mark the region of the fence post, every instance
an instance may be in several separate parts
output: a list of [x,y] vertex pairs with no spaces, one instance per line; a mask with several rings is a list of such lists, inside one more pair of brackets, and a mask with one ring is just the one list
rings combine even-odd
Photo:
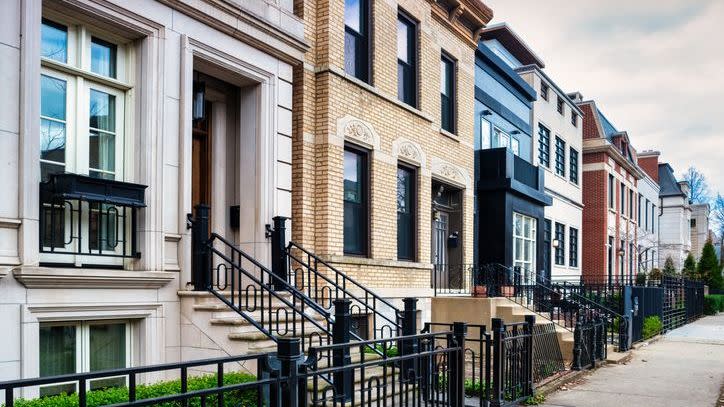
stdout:
[[629,315],[624,315],[619,325],[619,352],[623,352],[629,349],[630,340],[631,324],[631,320]]
[[272,272],[279,279],[273,279],[272,284],[275,291],[282,290],[285,288],[284,282],[288,282],[288,265],[286,253],[286,220],[289,218],[282,216],[276,216],[272,218],[274,225],[271,235],[272,242],[271,246],[272,254],[271,260]]
[[505,402],[504,398],[503,389],[504,371],[503,373],[504,347],[503,341],[504,337],[505,327],[503,320],[499,318],[492,318],[493,344],[492,367],[492,384],[491,407],[499,407],[503,406]]
[[449,361],[449,373],[447,389],[450,399],[450,406],[461,407],[464,405],[465,395],[464,385],[465,377],[465,339],[467,332],[467,324],[463,322],[454,322],[452,334],[448,339],[448,349],[455,347],[459,348],[459,351],[448,355]]
[[[404,307],[402,314],[401,328],[402,330],[402,336],[417,335],[417,310],[416,306],[418,299],[413,297],[408,297],[403,299]],[[417,376],[418,363],[418,359],[407,359],[402,361],[401,372],[401,379],[404,380],[409,378],[413,378]],[[411,355],[418,353],[418,347],[419,345],[417,340],[400,340],[397,345],[401,356]]]
[[207,245],[209,234],[209,215],[210,207],[205,204],[198,204],[195,208],[195,217],[190,218],[192,230],[192,283],[194,287],[194,291],[207,291],[210,287],[210,278],[211,271],[210,254]]
[[528,327],[528,332],[526,346],[526,364],[525,362],[526,370],[525,375],[528,388],[528,394],[532,396],[534,389],[533,373],[534,353],[534,328],[536,320],[535,315],[525,315],[525,321]]
[[[346,344],[350,342],[351,334],[350,336],[351,321],[350,308],[351,300],[344,298],[333,300],[335,311],[335,319],[333,327],[333,342],[335,345],[340,344]],[[344,369],[333,372],[333,380],[336,396],[343,400],[347,400],[351,399],[353,388],[353,375],[354,371],[351,369]],[[338,349],[333,349],[333,367],[340,368],[351,364],[350,347],[343,347]]]
[[581,362],[582,352],[582,343],[581,345],[582,337],[582,324],[580,320],[577,320],[575,324],[574,333],[573,361],[572,366],[572,370],[582,370]]
[[280,363],[280,368],[279,372],[281,379],[278,385],[281,397],[281,406],[288,407],[300,407],[300,399],[303,406],[306,401],[306,382],[299,379],[298,374],[300,364],[304,361],[304,356],[301,350],[301,342],[300,338],[293,338],[277,337],[277,358]]

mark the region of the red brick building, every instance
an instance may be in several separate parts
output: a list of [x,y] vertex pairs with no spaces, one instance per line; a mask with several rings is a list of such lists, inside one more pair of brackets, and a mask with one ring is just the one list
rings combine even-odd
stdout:
[[580,92],[570,95],[584,113],[583,122],[583,226],[582,277],[588,281],[615,281],[635,279],[638,261],[637,256],[637,182],[645,175],[637,163],[636,151],[632,145],[626,132],[617,130],[601,112],[593,100],[584,101]]

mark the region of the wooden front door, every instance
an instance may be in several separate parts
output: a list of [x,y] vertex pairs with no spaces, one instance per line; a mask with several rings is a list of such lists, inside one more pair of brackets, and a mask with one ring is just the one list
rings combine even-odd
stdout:
[[212,147],[211,142],[212,133],[210,117],[211,117],[211,103],[206,101],[206,118],[195,122],[193,128],[192,157],[192,207],[194,208],[199,204],[211,205],[211,161],[212,157],[211,150]]

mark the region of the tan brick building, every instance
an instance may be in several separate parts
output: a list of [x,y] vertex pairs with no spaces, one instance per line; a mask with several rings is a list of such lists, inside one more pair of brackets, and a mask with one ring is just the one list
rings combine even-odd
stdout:
[[[475,50],[480,31],[492,17],[492,11],[478,0],[446,1],[416,0],[297,0],[294,11],[305,21],[305,38],[311,46],[304,63],[294,71],[292,226],[292,238],[367,286],[390,298],[409,296],[430,297],[432,263],[473,263],[473,127]],[[428,309],[422,300],[418,306]]]

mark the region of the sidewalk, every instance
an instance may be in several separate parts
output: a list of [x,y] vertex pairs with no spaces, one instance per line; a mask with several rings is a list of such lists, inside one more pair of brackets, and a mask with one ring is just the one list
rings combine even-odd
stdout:
[[566,391],[559,391],[549,395],[544,406],[553,407],[636,407],[643,406],[670,407],[713,407],[718,398],[724,378],[724,312],[716,316],[705,317],[693,323],[670,332],[656,342],[633,351],[633,357],[627,365],[608,365],[594,372],[581,383]]

